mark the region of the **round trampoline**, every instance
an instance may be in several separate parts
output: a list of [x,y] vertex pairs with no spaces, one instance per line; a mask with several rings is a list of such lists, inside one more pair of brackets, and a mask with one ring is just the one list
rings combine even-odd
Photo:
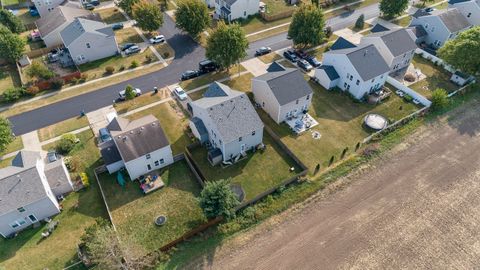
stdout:
[[158,216],[155,220],[155,224],[158,226],[160,226],[164,225],[167,220],[167,217],[163,215]]
[[387,127],[388,125],[388,120],[384,117],[378,114],[368,114],[364,119],[364,121],[365,125],[372,129],[377,130],[381,130]]

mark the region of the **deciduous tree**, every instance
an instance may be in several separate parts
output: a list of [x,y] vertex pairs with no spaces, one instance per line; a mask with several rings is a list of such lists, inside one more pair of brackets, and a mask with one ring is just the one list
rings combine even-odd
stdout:
[[136,96],[136,94],[132,86],[131,85],[127,85],[125,91],[125,96],[127,100],[131,100],[135,98]]
[[246,51],[248,47],[248,41],[242,28],[236,23],[227,25],[223,22],[219,22],[217,27],[210,35],[207,40],[206,53],[207,58],[208,58],[216,63],[222,68],[229,69],[230,66],[238,62],[247,55]]
[[163,22],[163,14],[159,6],[153,3],[151,3],[146,0],[141,0],[143,1],[137,3],[132,7],[133,13],[133,17],[137,22],[138,25],[142,30],[151,32],[158,30],[162,26]]
[[141,0],[121,0],[118,2],[118,6],[124,10],[129,16],[131,16],[133,15],[132,10],[133,6]]
[[447,41],[438,51],[438,56],[442,59],[447,63],[459,70],[469,73],[473,75],[480,73],[480,26],[475,27],[461,33],[455,39]]
[[200,206],[203,210],[204,213],[207,218],[214,218],[220,216],[222,216],[228,219],[235,217],[235,207],[239,205],[239,201],[237,197],[230,187],[230,181],[226,180],[219,180],[217,181],[211,181],[207,182],[205,186],[200,195]]
[[2,117],[0,117],[0,152],[2,152],[6,149],[7,145],[11,143],[13,140],[14,139],[12,133],[10,122],[6,119]]
[[301,6],[293,15],[292,21],[289,28],[288,34],[293,41],[294,45],[302,47],[312,46],[316,46],[320,44],[324,41],[325,35],[324,28],[325,24],[323,12],[321,8],[316,6],[306,4]]
[[175,14],[176,22],[176,26],[184,31],[188,33],[195,38],[209,26],[210,22],[210,18],[208,8],[204,1],[198,0],[183,0],[178,3],[178,7]]
[[0,24],[0,57],[5,59],[11,63],[15,63],[23,55],[25,48],[25,41],[17,35],[12,33],[8,28]]
[[380,5],[380,10],[386,18],[392,18],[397,16],[401,14],[407,9],[409,0],[381,0]]
[[2,24],[6,26],[12,33],[16,33],[17,34],[24,32],[26,30],[24,25],[22,21],[10,11],[5,9],[0,9],[0,24]]
[[431,99],[432,102],[431,107],[434,110],[440,110],[445,108],[448,104],[448,95],[445,89],[437,88],[437,89],[433,91]]

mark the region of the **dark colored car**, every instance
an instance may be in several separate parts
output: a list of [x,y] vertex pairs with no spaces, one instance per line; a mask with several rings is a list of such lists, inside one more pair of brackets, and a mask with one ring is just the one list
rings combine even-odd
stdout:
[[92,1],[88,2],[94,6],[96,6],[100,5],[100,1],[96,0],[90,0]]
[[295,54],[296,54],[298,58],[303,59],[307,58],[309,55],[305,52],[302,50],[295,50]]
[[181,76],[181,80],[183,81],[184,80],[188,80],[199,76],[200,75],[199,71],[192,70],[188,70],[184,72],[183,72]]
[[124,27],[123,23],[114,23],[116,24],[112,24],[111,26],[113,30],[119,30],[124,28]]
[[91,10],[95,9],[95,6],[92,4],[88,3],[84,5],[84,8],[87,10]]
[[320,66],[321,64],[321,63],[317,58],[313,56],[310,56],[304,59],[309,63],[314,67],[315,67],[315,68]]
[[127,43],[123,45],[122,44],[121,50],[124,51],[128,49],[133,46],[135,46],[135,43]]
[[313,68],[306,60],[302,59],[298,60],[297,63],[298,67],[299,67],[305,71],[307,71],[307,72],[312,70]]
[[112,140],[112,138],[110,134],[110,133],[107,128],[101,128],[99,131],[99,135],[101,143],[102,142],[104,142]]
[[288,49],[290,50],[287,50],[283,53],[284,57],[292,62],[297,62],[298,58],[295,53],[292,49]]
[[255,53],[255,56],[261,56],[269,53],[273,50],[269,47],[262,47],[258,49],[257,49]]
[[203,74],[206,73],[212,72],[217,70],[219,67],[217,64],[212,61],[207,59],[208,60],[204,60],[200,62],[199,63],[199,72]]

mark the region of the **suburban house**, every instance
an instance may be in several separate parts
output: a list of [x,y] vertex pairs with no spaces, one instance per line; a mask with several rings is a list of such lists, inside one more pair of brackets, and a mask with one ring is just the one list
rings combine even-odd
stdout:
[[120,117],[117,117],[110,122],[107,127],[112,139],[100,145],[100,151],[108,172],[111,174],[123,168],[127,170],[131,180],[135,179],[154,170],[162,168],[173,163],[173,156],[170,144],[158,120],[152,114],[132,121]]
[[109,26],[102,22],[81,18],[77,18],[60,32],[60,34],[64,45],[68,50],[74,62],[78,65],[115,55],[119,53],[118,47],[113,29]]
[[66,193],[73,191],[73,187],[70,178],[69,174],[62,159],[46,164],[42,159],[39,152],[21,150],[12,161],[11,166],[0,169],[0,233],[3,237],[7,237],[13,234],[54,215],[60,213],[60,207],[56,198]]
[[241,157],[246,155],[246,151],[254,149],[258,146],[262,145],[264,124],[259,117],[246,94],[242,92],[234,90],[227,86],[218,82],[214,82],[209,87],[201,99],[189,103],[188,108],[193,116],[190,122],[190,127],[194,135],[199,139],[202,144],[206,144],[209,149],[207,158],[213,166],[222,162],[233,162]]
[[48,16],[43,16],[35,22],[38,29],[41,37],[45,43],[47,47],[62,46],[63,42],[60,33],[66,27],[78,17],[93,19],[97,17],[91,12],[86,10],[73,7],[63,6],[56,6],[53,10],[49,12]]
[[455,8],[460,11],[467,20],[471,25],[476,26],[480,25],[480,0],[448,0],[449,8]]
[[38,11],[40,16],[42,17],[51,16],[52,13],[56,7],[60,6],[64,6],[72,8],[81,9],[82,9],[82,7],[81,3],[77,1],[59,0],[32,0],[33,5],[34,4]]
[[[215,0],[215,14],[217,18],[226,20],[226,21],[230,22],[234,20],[242,18],[246,18],[251,15],[257,14],[259,11],[260,0]],[[209,0],[207,0],[207,5],[209,4]]]
[[377,32],[372,33],[367,36],[362,37],[361,42],[363,44],[373,44],[375,46],[389,66],[391,72],[396,72],[405,68],[408,67],[414,55],[417,46],[415,42],[416,38],[414,33],[411,29],[400,28],[391,30],[387,29],[381,32],[377,27]]
[[274,63],[279,68],[252,79],[252,90],[255,102],[264,110],[265,110],[276,123],[280,123],[291,117],[306,113],[311,104],[313,92],[308,82],[304,79],[303,75],[298,69],[286,68]]
[[447,41],[456,37],[461,32],[470,28],[472,25],[458,9],[454,8],[453,9],[443,10],[434,10],[429,12],[424,9],[417,10],[412,16],[410,27],[422,27],[426,34],[417,39],[417,43],[425,43],[435,49],[440,48]]
[[382,88],[390,71],[389,66],[375,45],[371,44],[365,44],[355,45],[343,39],[334,43],[330,50],[323,55],[323,62],[321,66],[315,70],[315,78],[324,88],[329,89],[337,87],[344,91],[348,91],[351,95],[357,99],[361,99],[367,94],[374,92]]

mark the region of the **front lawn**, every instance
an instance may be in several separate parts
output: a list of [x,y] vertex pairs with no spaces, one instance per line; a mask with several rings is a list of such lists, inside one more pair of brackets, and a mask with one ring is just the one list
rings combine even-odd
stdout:
[[407,15],[407,16],[393,20],[392,23],[396,24],[400,26],[405,27],[409,26],[411,21],[411,17]]
[[89,124],[88,120],[86,116],[82,117],[79,116],[65,120],[49,126],[39,129],[38,132],[39,139],[41,142],[49,139],[54,138],[78,129],[88,126]]
[[[232,89],[244,92],[249,92],[251,88],[251,80],[254,76],[250,73],[246,73],[248,74],[245,74],[223,82],[222,83],[227,85],[231,87]],[[188,92],[189,97],[194,101],[199,99],[203,97],[203,95],[208,88],[209,87],[204,88],[194,92]]]
[[175,52],[171,46],[167,43],[161,43],[163,44],[158,44],[154,45],[154,47],[158,52],[165,60],[171,58],[172,58],[175,56]]
[[[149,194],[145,195],[141,192],[138,181],[133,182],[126,178],[125,188],[118,185],[115,174],[111,175],[105,174],[100,175],[100,179],[113,220],[121,238],[128,239],[144,253],[151,252],[178,238],[206,221],[197,199],[200,193],[201,189],[185,161],[180,161],[160,170],[160,176],[166,186]],[[161,214],[167,216],[167,222],[161,227],[154,224],[154,219]]]
[[235,65],[231,67],[229,71],[223,70],[225,71],[214,72],[203,75],[194,79],[189,80],[180,82],[180,86],[186,91],[191,90],[201,86],[206,86],[211,83],[218,80],[240,73],[246,70],[242,65]]
[[269,64],[275,61],[277,61],[283,59],[282,56],[281,56],[275,52],[271,52],[271,53],[258,57],[261,61],[267,64]]
[[[90,130],[77,134],[81,141],[71,153],[77,166],[77,172],[87,171],[90,181],[90,187],[77,193],[73,193],[66,197],[66,200],[62,202],[63,211],[53,219],[59,221],[59,225],[52,235],[41,242],[41,233],[44,229],[43,226],[35,229],[29,229],[21,233],[14,239],[6,240],[0,237],[0,269],[62,269],[78,261],[76,253],[76,247],[85,228],[93,224],[98,217],[107,218],[105,208],[97,185],[92,172],[95,167],[99,165],[99,152],[96,146],[94,137]],[[84,269],[80,267],[76,269]]]
[[354,150],[357,143],[360,142],[372,132],[363,127],[363,119],[367,113],[377,113],[385,117],[391,121],[396,121],[420,108],[411,103],[407,103],[394,94],[380,105],[371,105],[363,103],[355,102],[343,92],[337,91],[327,91],[319,85],[314,83],[310,83],[314,91],[312,105],[309,110],[309,114],[317,120],[319,124],[311,130],[318,131],[321,135],[320,139],[314,139],[310,130],[296,137],[286,124],[277,125],[264,111],[259,110],[259,114],[264,122],[274,129],[275,133],[279,135],[284,143],[299,157],[312,172],[317,164],[321,164],[322,169],[327,166],[331,157],[335,155],[335,160],[338,160],[343,150],[348,147],[350,152]]
[[354,32],[359,32],[372,27],[373,26],[367,23],[364,23],[363,27],[359,28],[358,28],[354,25],[353,25],[349,27],[348,28]]
[[0,160],[0,168],[4,168],[12,165],[11,163],[14,158],[15,157],[11,157],[9,158]]
[[119,45],[127,43],[141,43],[144,41],[141,37],[135,30],[134,28],[130,27],[126,28],[115,31],[115,35],[117,42]]
[[114,7],[110,7],[112,8],[99,9],[94,13],[98,13],[102,20],[107,24],[111,24],[121,22],[123,22],[127,20],[124,15],[120,12],[118,8]]
[[[284,181],[300,172],[300,169],[295,162],[288,157],[273,140],[274,139],[264,130],[263,142],[266,146],[265,151],[258,151],[254,153],[249,152],[246,158],[233,165],[223,168],[219,165],[212,167],[207,159],[207,152],[206,147],[200,146],[192,150],[191,154],[202,173],[208,181],[214,181],[222,179],[231,179],[232,183],[240,184],[245,192],[245,200],[247,201],[264,192],[271,188],[276,187]],[[290,171],[292,167],[296,170]]]
[[3,65],[5,66],[0,66],[0,94],[2,94],[6,89],[14,87],[20,87],[21,85],[20,77],[19,76],[18,71],[15,66],[9,65]]
[[184,152],[186,146],[192,143],[192,141],[185,132],[187,128],[188,124],[188,120],[183,113],[182,109],[179,107],[175,101],[169,101],[131,115],[126,117],[131,120],[137,119],[146,115],[151,114],[155,116],[159,121],[171,145],[172,150],[174,155]]
[[441,66],[436,66],[431,62],[429,60],[425,59],[418,55],[415,55],[412,61],[412,63],[416,69],[420,69],[422,73],[426,75],[426,78],[409,86],[409,87],[423,95],[427,98],[431,97],[432,92],[438,88],[443,88],[448,92],[452,92],[459,88],[459,87],[454,84],[450,81],[451,74],[443,69]]
[[113,105],[118,114],[123,114],[135,109],[142,107],[147,105],[161,100],[171,96],[167,93],[170,91],[166,88],[159,89],[157,94],[153,93],[153,89],[140,89],[144,92],[142,95],[131,100],[117,102]]
[[9,144],[7,146],[4,151],[0,153],[0,156],[11,153],[17,151],[21,150],[23,147],[23,142],[21,136],[17,136],[19,137],[15,137],[13,141]]
[[270,28],[279,25],[292,21],[290,17],[270,22],[268,22],[264,20],[258,15],[255,16],[251,16],[250,18],[243,20],[239,22],[246,34],[257,32],[261,30]]

